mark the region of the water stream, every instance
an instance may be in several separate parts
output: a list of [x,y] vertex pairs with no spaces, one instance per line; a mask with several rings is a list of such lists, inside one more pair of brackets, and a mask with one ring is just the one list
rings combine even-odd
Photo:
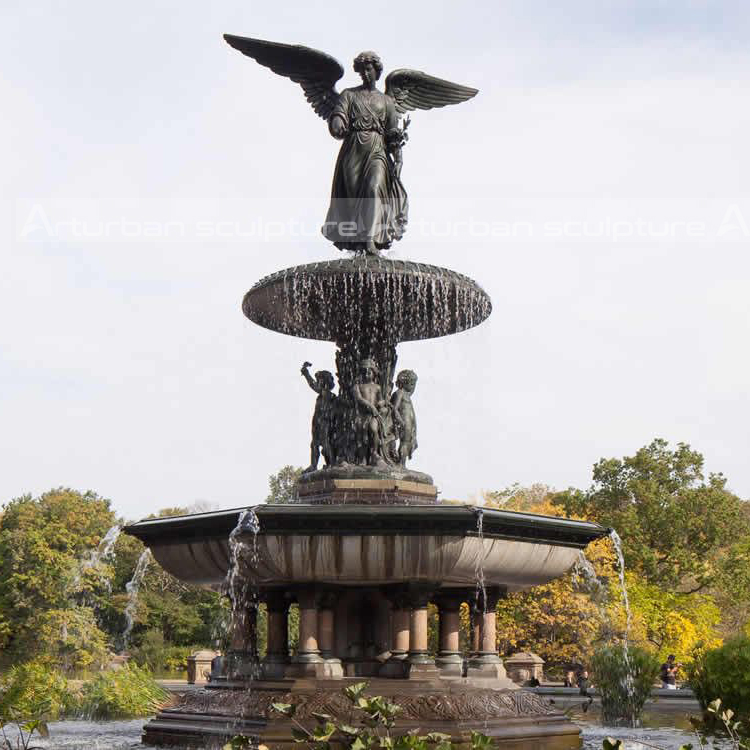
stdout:
[[[90,550],[85,558],[81,560],[70,588],[70,592],[73,594],[80,592],[84,575],[86,571],[94,569],[111,555],[115,544],[122,530],[121,524],[115,524],[109,529],[101,540],[97,548]],[[102,580],[105,584],[109,593],[111,593],[111,581],[102,576]]]
[[152,557],[150,550],[146,548],[139,557],[132,579],[126,585],[126,589],[128,597],[124,613],[126,620],[126,626],[122,634],[123,650],[128,648],[130,636],[133,628],[135,615],[140,587],[147,570]]
[[484,510],[480,507],[473,507],[472,509],[475,514],[477,523],[477,536],[479,543],[479,554],[477,558],[475,569],[476,581],[476,592],[475,596],[477,609],[481,607],[483,613],[487,612],[487,596],[484,569],[484,545],[483,522]]
[[[611,529],[610,535],[616,554],[618,562],[618,574],[620,585],[622,600],[626,615],[626,624],[625,633],[622,642],[623,657],[626,667],[623,686],[629,701],[632,705],[635,691],[633,673],[629,650],[629,641],[632,622],[632,617],[627,590],[625,576],[625,564],[622,546],[622,541],[616,530]],[[634,717],[634,727],[636,720]]]
[[[224,584],[225,593],[229,596],[231,604],[231,617],[229,623],[230,649],[235,650],[240,649],[240,641],[244,641],[248,634],[248,627],[253,624],[250,619],[257,621],[259,601],[259,591],[255,574],[258,561],[258,534],[260,530],[260,523],[254,508],[250,507],[240,513],[237,524],[229,536],[230,564]],[[253,632],[249,636],[254,640],[257,635]],[[254,654],[255,648],[254,642],[250,649]]]
[[[633,670],[629,648],[629,641],[632,622],[632,612],[630,607],[625,578],[625,565],[621,539],[613,528],[610,535],[617,561],[617,570],[620,593],[626,617],[625,631],[621,640],[621,644],[625,669],[622,686],[627,698],[628,707],[631,711],[635,693]],[[606,611],[607,597],[607,588],[603,586],[590,562],[581,551],[572,571],[574,581],[589,594],[593,602],[597,604],[603,621],[608,621],[609,617]]]

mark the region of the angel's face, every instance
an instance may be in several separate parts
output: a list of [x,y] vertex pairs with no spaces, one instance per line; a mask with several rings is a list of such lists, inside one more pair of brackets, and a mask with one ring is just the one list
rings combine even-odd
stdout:
[[372,62],[368,61],[361,66],[360,73],[363,83],[367,85],[371,85],[377,81],[378,77],[377,69]]

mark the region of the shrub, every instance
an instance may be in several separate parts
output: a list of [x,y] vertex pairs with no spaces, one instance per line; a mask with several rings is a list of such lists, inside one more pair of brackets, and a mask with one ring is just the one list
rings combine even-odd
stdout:
[[169,701],[169,693],[156,683],[151,674],[146,668],[128,664],[119,670],[103,673],[83,686],[80,708],[80,712],[88,718],[99,719],[137,718],[154,714]]
[[738,718],[745,723],[750,722],[750,636],[742,635],[728,640],[721,647],[697,654],[688,675],[689,682],[704,712],[708,711],[709,705],[718,698],[725,709],[731,709]]
[[626,724],[632,726],[637,725],[645,703],[649,697],[660,668],[659,662],[654,655],[644,649],[631,646],[629,652],[630,675],[628,670],[623,649],[619,646],[607,646],[597,650],[593,655],[591,665],[595,684],[600,693],[603,723],[611,725]]
[[33,661],[12,667],[0,681],[0,721],[6,723],[12,721],[26,721],[38,718],[49,720],[57,719],[73,710],[75,705],[75,696],[70,692],[67,680],[43,663]]
[[166,645],[161,630],[157,629],[149,629],[144,635],[139,646],[131,652],[131,661],[140,666],[145,666],[154,673],[165,672],[185,672],[187,668],[187,661],[190,654],[205,647],[197,645],[193,646],[182,646]]

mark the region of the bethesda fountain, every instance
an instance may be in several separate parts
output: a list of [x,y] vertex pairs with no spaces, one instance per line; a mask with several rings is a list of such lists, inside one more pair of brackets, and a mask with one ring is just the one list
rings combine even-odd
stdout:
[[[183,581],[223,590],[233,600],[230,648],[216,665],[207,688],[189,693],[145,726],[144,741],[155,745],[214,746],[239,733],[274,747],[293,742],[289,720],[271,710],[274,702],[295,703],[297,721],[313,720],[314,713],[338,714],[349,709],[341,688],[349,682],[367,680],[369,693],[387,696],[401,707],[396,731],[442,731],[461,743],[476,728],[503,745],[571,749],[581,745],[578,728],[535,693],[524,691],[507,678],[496,644],[496,604],[506,594],[542,584],[568,573],[587,544],[608,532],[597,524],[441,502],[431,476],[406,466],[418,449],[415,402],[416,372],[396,369],[398,343],[445,336],[479,326],[491,313],[490,298],[473,280],[451,270],[381,255],[406,232],[408,201],[400,176],[409,120],[405,113],[469,101],[478,91],[413,70],[399,69],[387,75],[384,93],[375,87],[383,68],[375,52],[362,52],[353,62],[363,84],[337,93],[335,85],[345,72],[336,59],[310,48],[226,35],[229,45],[297,84],[341,144],[323,235],[347,256],[282,270],[257,282],[244,297],[242,311],[252,322],[279,333],[335,343],[335,375],[324,369],[311,374],[309,361],[300,368],[304,381],[316,394],[308,469],[301,475],[294,503],[140,521],[125,530],[144,542],[165,569]],[[428,649],[428,604],[433,603],[440,621],[437,654]],[[461,604],[467,604],[471,614],[469,653],[460,651]],[[267,653],[258,655],[258,604],[266,604]],[[294,603],[299,607],[299,639],[293,651],[288,633],[289,611]]]

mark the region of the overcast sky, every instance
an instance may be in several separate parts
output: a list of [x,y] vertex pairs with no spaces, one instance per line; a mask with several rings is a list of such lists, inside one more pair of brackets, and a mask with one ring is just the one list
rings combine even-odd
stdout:
[[493,298],[494,314],[480,327],[457,336],[399,346],[399,365],[418,371],[419,450],[412,465],[433,475],[444,497],[470,499],[515,482],[586,487],[596,459],[630,454],[655,437],[691,443],[742,497],[750,497],[748,351],[750,300],[750,46],[750,4],[682,1],[280,3],[167,1],[129,2],[2,0],[0,15],[0,501],[61,485],[96,490],[131,520],[160,508],[203,501],[222,508],[258,503],[267,495],[267,476],[285,464],[307,465],[313,395],[298,372],[303,360],[333,370],[334,346],[269,333],[241,315],[241,297],[256,280],[280,268],[340,256],[320,235],[338,145],[295,87],[226,46],[222,32],[313,46],[337,57],[347,70],[343,85],[355,85],[350,59],[362,49],[376,49],[388,69],[412,67],[481,89],[477,98],[460,106],[413,114],[402,177],[410,198],[410,228],[392,256],[446,266],[474,277]]

